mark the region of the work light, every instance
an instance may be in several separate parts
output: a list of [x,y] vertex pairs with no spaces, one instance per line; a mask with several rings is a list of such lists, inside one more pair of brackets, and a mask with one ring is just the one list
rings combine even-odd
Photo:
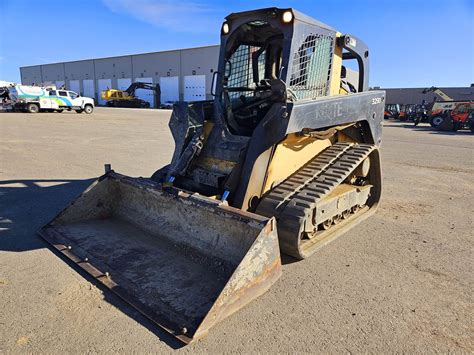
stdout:
[[290,23],[293,19],[293,13],[289,10],[288,10],[284,12],[283,11],[282,20],[285,23]]
[[228,34],[230,30],[229,24],[226,22],[224,22],[222,27],[222,31],[224,34]]

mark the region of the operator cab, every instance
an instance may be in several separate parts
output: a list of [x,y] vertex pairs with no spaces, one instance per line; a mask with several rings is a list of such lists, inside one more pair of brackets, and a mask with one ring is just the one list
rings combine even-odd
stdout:
[[267,21],[251,21],[240,26],[228,39],[225,51],[225,68],[221,101],[224,107],[227,124],[230,131],[234,134],[239,135],[250,136],[255,128],[268,111],[274,102],[281,102],[286,100],[285,85],[280,79],[282,49],[284,36],[280,29],[272,27]]

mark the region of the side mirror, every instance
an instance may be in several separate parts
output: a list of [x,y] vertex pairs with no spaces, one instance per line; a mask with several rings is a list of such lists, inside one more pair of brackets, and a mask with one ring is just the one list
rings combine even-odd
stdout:
[[211,86],[211,95],[215,97],[216,95],[216,87],[218,80],[218,76],[221,74],[217,71],[216,70],[213,74]]

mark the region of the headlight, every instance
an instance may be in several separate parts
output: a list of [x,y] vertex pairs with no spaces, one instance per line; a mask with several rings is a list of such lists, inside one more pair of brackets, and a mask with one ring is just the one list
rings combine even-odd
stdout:
[[293,14],[290,10],[286,10],[288,11],[283,12],[282,17],[282,21],[285,23],[290,23],[293,19]]
[[226,22],[224,22],[222,26],[222,31],[224,34],[228,34],[230,30],[230,27],[228,23]]

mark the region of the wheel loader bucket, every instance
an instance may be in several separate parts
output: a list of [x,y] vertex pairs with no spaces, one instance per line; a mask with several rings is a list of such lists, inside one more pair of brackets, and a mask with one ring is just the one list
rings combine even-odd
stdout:
[[148,179],[127,177],[111,171],[92,184],[86,191],[49,223],[40,230],[39,234],[63,254],[153,321],[185,343],[189,343],[205,335],[213,325],[267,291],[281,274],[281,262],[275,221],[233,208],[211,199],[172,188],[164,190],[157,184]]

